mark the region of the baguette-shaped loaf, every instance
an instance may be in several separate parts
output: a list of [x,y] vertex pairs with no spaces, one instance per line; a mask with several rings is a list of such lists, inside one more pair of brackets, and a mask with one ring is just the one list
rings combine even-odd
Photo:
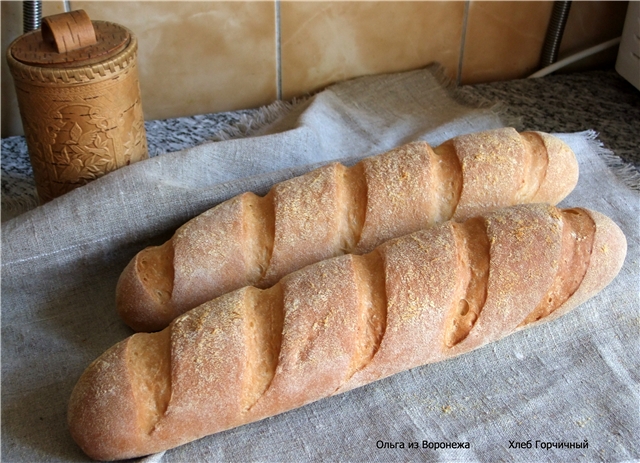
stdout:
[[312,263],[346,253],[364,254],[383,242],[454,218],[460,220],[501,207],[524,203],[558,203],[574,189],[578,176],[577,162],[571,149],[558,138],[539,132],[519,132],[506,128],[456,137],[433,149],[424,142],[411,143],[381,155],[366,159],[351,168],[335,163],[276,185],[263,197],[246,193],[226,201],[186,223],[162,246],[147,248],[136,255],[122,273],[116,289],[117,310],[125,322],[136,331],[155,331],[166,327],[175,317],[215,297],[247,285],[263,288],[270,287],[285,275]]
[[160,332],[135,334],[111,348],[86,369],[71,395],[68,417],[72,437],[89,456],[103,460],[130,458],[165,450],[210,434],[268,417],[414,367],[454,357],[534,324],[550,320],[570,310],[605,287],[617,275],[626,254],[626,237],[608,217],[585,209],[560,210],[550,205],[519,205],[461,222],[452,221],[387,242],[365,255],[344,255],[313,264],[289,275],[267,290],[248,286],[226,294],[185,313]]

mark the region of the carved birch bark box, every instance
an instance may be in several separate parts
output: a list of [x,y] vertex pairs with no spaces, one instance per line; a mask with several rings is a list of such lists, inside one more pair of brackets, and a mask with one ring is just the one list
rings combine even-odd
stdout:
[[13,42],[7,52],[7,59],[15,84],[20,111],[40,202],[46,202],[113,170],[148,157],[146,137],[137,70],[137,41],[132,32],[120,25],[104,21],[91,21],[83,9],[43,18],[41,29],[23,35]]

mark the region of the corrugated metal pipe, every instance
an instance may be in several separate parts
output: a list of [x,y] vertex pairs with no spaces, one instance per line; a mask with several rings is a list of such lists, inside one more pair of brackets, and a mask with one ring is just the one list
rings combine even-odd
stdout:
[[38,1],[23,1],[23,33],[25,33],[41,28],[42,8],[42,1],[40,0]]
[[541,57],[540,68],[544,68],[552,64],[557,61],[558,53],[572,2],[570,1],[555,1],[554,3],[551,17],[547,31]]

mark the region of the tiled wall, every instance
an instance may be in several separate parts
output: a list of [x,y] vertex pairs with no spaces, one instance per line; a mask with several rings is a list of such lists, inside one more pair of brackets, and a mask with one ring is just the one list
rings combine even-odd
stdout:
[[[255,2],[181,1],[113,1],[51,0],[44,2],[44,15],[55,14],[70,9],[84,9],[92,19],[112,21],[130,28],[138,37],[141,92],[146,120],[262,106],[278,99],[287,99],[320,89],[334,82],[362,75],[416,69],[437,60],[450,78],[463,84],[525,77],[536,69],[553,5],[553,1],[462,1],[384,2],[340,1],[336,2],[262,1]],[[573,1],[560,57],[620,35],[628,2],[590,1]],[[22,133],[11,78],[3,58],[2,69],[2,137]],[[21,33],[22,21],[21,2],[2,0],[2,46],[5,51],[11,41]]]

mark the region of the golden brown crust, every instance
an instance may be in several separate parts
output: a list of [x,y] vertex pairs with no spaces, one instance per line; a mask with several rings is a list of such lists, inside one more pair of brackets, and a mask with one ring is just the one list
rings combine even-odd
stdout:
[[306,267],[285,277],[279,284],[282,285],[284,318],[281,349],[275,374],[270,386],[249,412],[248,417],[250,421],[279,413],[333,394],[350,372],[351,361],[357,349],[358,313],[360,309],[358,297],[356,268],[353,255],[346,255]]
[[[271,260],[274,246],[275,224],[275,218],[273,208],[273,190],[263,198],[251,193],[242,195],[242,217],[241,221],[243,226],[242,237],[243,244],[242,249],[242,259],[244,260],[246,272],[244,280],[249,284],[260,287],[264,287],[264,278]],[[229,282],[230,286],[224,289],[225,293],[232,289],[237,289],[237,281],[240,276],[231,274],[226,278],[234,278]]]
[[126,350],[131,338],[113,346],[87,368],[74,388],[70,399],[67,416],[71,436],[88,456],[97,460],[123,458],[130,458],[147,452],[147,448],[141,449],[139,445],[136,402],[126,363]]
[[[177,315],[169,297],[158,297],[157,286],[146,284],[149,280],[148,276],[141,274],[141,268],[151,268],[151,274],[157,274],[155,262],[165,262],[165,253],[172,255],[172,241],[168,241],[164,246],[147,248],[136,255],[123,271],[118,280],[116,288],[116,305],[119,316],[133,329],[137,331],[154,331],[162,329]],[[145,261],[145,255],[152,256],[151,265],[141,265],[141,261]],[[170,270],[163,274],[166,282],[173,273],[173,265]],[[169,285],[164,284],[165,289]]]
[[[627,249],[624,235],[612,221],[598,213],[581,209],[561,211],[551,205],[518,205],[460,223],[450,222],[387,242],[365,256],[345,255],[308,266],[287,276],[269,290],[244,287],[206,303],[182,315],[161,333],[135,335],[110,349],[87,369],[74,390],[68,411],[72,435],[89,456],[102,459],[118,459],[142,455],[170,448],[203,436],[270,416],[423,364],[448,359],[504,337],[524,327],[554,319],[605,287],[620,269]],[[468,303],[467,312],[459,310],[462,299]],[[468,325],[463,324],[471,312],[475,315]],[[559,305],[543,307],[548,299]]]
[[465,339],[475,324],[486,302],[490,262],[490,244],[485,222],[480,218],[475,218],[466,221],[462,224],[454,223],[453,227],[458,251],[458,267],[462,270],[459,274],[458,279],[459,296],[458,301],[453,303],[447,316],[444,340],[445,347],[450,348]]
[[387,317],[385,331],[379,347],[371,361],[341,386],[340,391],[349,390],[415,366],[444,359],[440,341],[443,337],[445,313],[440,309],[451,306],[458,285],[457,281],[460,270],[457,265],[456,240],[451,222],[440,226],[387,242],[378,248],[384,263],[385,290],[387,301],[386,311]]
[[557,204],[557,198],[561,196],[565,196],[574,189],[578,181],[579,173],[579,168],[575,155],[569,146],[557,137],[543,132],[531,132],[540,137],[546,149],[548,160],[544,177],[536,193],[528,202]]
[[367,208],[361,236],[355,251],[359,254],[369,252],[385,241],[434,225],[439,211],[440,199],[435,196],[437,182],[433,178],[438,161],[434,152],[426,142],[414,142],[379,156],[369,158],[362,161],[367,189]]
[[453,142],[457,156],[460,160],[463,179],[463,186],[459,202],[454,215],[455,220],[463,220],[485,212],[493,210],[516,203],[515,198],[517,193],[525,181],[525,171],[527,152],[524,141],[517,131],[511,128],[505,128],[465,135],[454,138]]
[[346,168],[339,164],[335,163],[320,168],[305,175],[288,180],[274,186],[272,190],[275,220],[275,232],[272,256],[264,279],[260,285],[264,287],[271,286],[290,271],[342,253],[341,248],[342,240],[339,234],[342,217],[339,213],[340,207],[339,197],[340,179]]
[[561,253],[559,257],[559,263],[552,283],[534,311],[530,313],[520,326],[523,326],[549,316],[554,311],[563,304],[572,296],[583,281],[586,271],[589,266],[595,232],[595,225],[588,214],[584,211],[579,209],[568,209],[561,212],[562,227],[561,244]]
[[[557,138],[537,132],[518,133],[511,127],[455,137],[434,149],[424,142],[410,143],[380,155],[365,159],[351,168],[335,163],[278,184],[263,198],[246,193],[223,203],[186,223],[173,235],[171,247],[142,251],[158,261],[166,261],[171,250],[172,269],[162,273],[163,266],[148,267],[160,277],[145,279],[145,272],[128,267],[123,274],[117,292],[118,310],[125,321],[136,330],[151,331],[163,328],[176,316],[212,298],[246,285],[267,288],[289,273],[321,260],[346,253],[364,254],[387,240],[441,223],[453,217],[460,220],[505,206],[536,201],[557,203],[571,191],[577,179],[577,163],[571,150]],[[158,291],[171,297],[156,300]]]
[[452,355],[457,355],[471,350],[510,334],[533,311],[552,283],[558,268],[562,247],[562,227],[561,216],[558,209],[552,206],[540,204],[522,205],[498,210],[486,217],[485,221],[490,247],[490,269],[485,303],[473,328],[466,338],[448,351]]
[[126,363],[132,388],[137,411],[137,425],[143,434],[150,434],[157,423],[166,412],[171,395],[171,357],[170,334],[167,330],[156,333],[139,333],[130,337],[126,352]]
[[598,293],[614,279],[621,269],[624,262],[627,250],[627,243],[625,235],[613,221],[599,212],[579,207],[580,212],[589,216],[593,222],[595,232],[592,238],[591,252],[589,256],[589,264],[579,285],[575,291],[565,302],[542,321],[550,321],[563,315],[578,306]]
[[[235,285],[236,275],[240,275],[244,278],[253,271],[249,264],[243,257],[243,249],[246,245],[245,214],[246,197],[253,193],[245,193],[223,203],[191,220],[178,229],[172,239],[174,246],[174,264],[175,272],[172,297],[172,304],[176,307],[195,307],[211,299],[211,288],[215,288],[214,297],[238,288]],[[231,241],[229,237],[237,237]]]

